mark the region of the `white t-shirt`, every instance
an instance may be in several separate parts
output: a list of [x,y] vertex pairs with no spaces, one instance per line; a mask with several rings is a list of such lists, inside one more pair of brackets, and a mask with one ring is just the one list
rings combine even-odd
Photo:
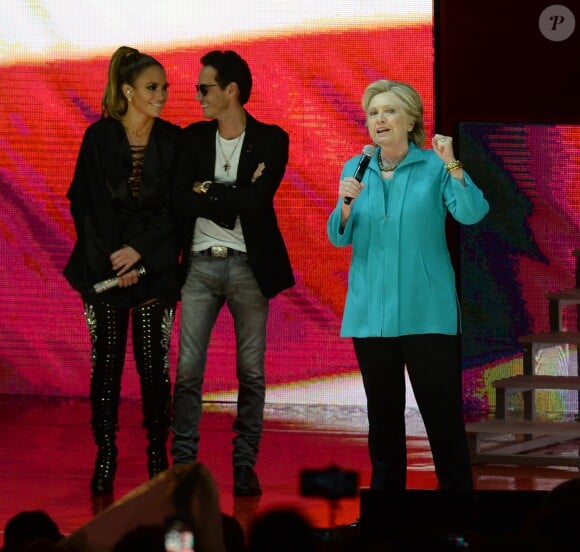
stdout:
[[[206,218],[199,217],[196,221],[192,246],[192,251],[203,251],[213,246],[220,245],[245,252],[246,247],[239,217],[238,216],[232,230],[223,227]],[[230,140],[225,139],[220,136],[219,131],[216,131],[216,152],[215,181],[225,184],[235,183],[242,145],[245,135],[245,131],[237,138]]]

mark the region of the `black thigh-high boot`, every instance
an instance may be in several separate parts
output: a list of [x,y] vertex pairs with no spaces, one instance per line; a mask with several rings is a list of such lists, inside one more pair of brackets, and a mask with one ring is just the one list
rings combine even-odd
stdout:
[[117,466],[116,434],[118,429],[118,413],[121,383],[127,335],[128,319],[128,311],[112,305],[97,300],[85,303],[85,314],[92,343],[91,358],[92,367],[90,384],[91,424],[97,449],[97,454],[91,484],[91,489],[94,495],[110,494],[113,490],[113,483]]
[[148,442],[147,451],[148,462],[147,466],[150,479],[168,468],[167,445],[170,422],[171,394],[169,371],[169,347],[175,311],[174,306],[168,306],[161,300],[132,309],[133,335],[133,346],[137,370],[140,377],[143,417],[143,426],[146,430]]

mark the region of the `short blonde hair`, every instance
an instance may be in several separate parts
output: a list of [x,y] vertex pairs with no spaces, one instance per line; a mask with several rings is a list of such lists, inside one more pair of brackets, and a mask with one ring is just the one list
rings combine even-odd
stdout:
[[423,120],[423,104],[420,96],[413,87],[405,83],[391,80],[382,79],[374,82],[368,85],[362,97],[362,106],[365,113],[368,113],[368,108],[371,101],[377,94],[388,92],[392,93],[403,102],[407,114],[413,119],[414,123],[413,129],[409,133],[409,140],[421,148],[425,147],[426,132]]

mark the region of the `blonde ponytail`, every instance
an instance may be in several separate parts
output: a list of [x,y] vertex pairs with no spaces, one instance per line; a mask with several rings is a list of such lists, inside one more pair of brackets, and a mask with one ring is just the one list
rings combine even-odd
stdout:
[[134,48],[126,46],[121,46],[114,53],[110,60],[108,72],[108,78],[101,104],[102,113],[104,117],[112,117],[116,119],[120,119],[126,114],[128,107],[128,101],[122,89],[123,84],[133,85],[136,79],[143,70],[151,66],[163,67],[157,60],[150,56],[142,53],[138,50]]

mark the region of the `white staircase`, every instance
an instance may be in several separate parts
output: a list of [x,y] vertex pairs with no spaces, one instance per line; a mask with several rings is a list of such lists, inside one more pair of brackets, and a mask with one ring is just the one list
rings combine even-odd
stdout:
[[[495,419],[466,424],[472,463],[512,464],[553,466],[559,465],[580,467],[580,440],[574,454],[554,454],[549,448],[555,445],[580,439],[580,422],[578,416],[572,421],[541,421],[536,418],[536,390],[544,389],[580,391],[580,378],[576,368],[576,375],[542,375],[538,373],[537,360],[542,349],[573,345],[577,352],[580,348],[580,331],[566,331],[563,325],[565,307],[575,306],[580,313],[580,249],[573,252],[576,259],[576,288],[547,293],[550,325],[550,332],[526,335],[518,338],[523,348],[523,374],[504,378],[493,382],[496,398]],[[511,417],[508,411],[508,396],[521,393],[523,404],[523,417]],[[576,353],[578,364],[580,356]]]

